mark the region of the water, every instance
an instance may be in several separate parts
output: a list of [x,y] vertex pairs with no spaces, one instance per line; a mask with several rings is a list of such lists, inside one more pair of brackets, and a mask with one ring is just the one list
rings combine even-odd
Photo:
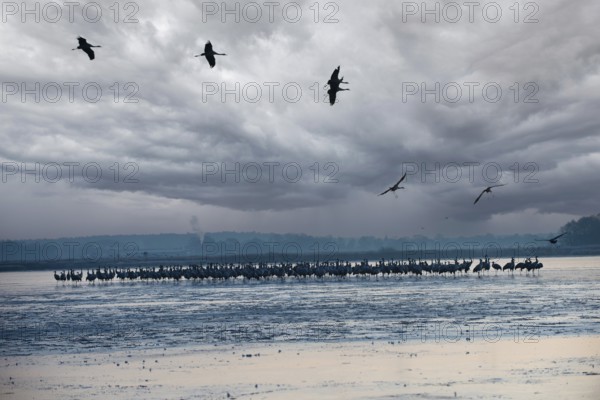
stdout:
[[539,276],[489,272],[489,276],[479,278],[474,274],[456,278],[439,276],[375,278],[326,279],[216,282],[114,282],[106,284],[56,284],[51,272],[0,273],[0,355],[42,354],[166,347],[182,347],[207,344],[288,341],[385,340],[391,341],[425,340],[533,340],[545,336],[598,334],[600,330],[600,257],[542,259],[544,266]]

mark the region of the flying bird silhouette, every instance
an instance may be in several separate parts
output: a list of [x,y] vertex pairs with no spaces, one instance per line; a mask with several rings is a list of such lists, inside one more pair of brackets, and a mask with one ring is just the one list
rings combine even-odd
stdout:
[[400,183],[403,182],[406,177],[407,173],[405,173],[399,181],[394,185],[390,187],[385,191],[378,195],[380,196],[384,195],[389,192],[394,192],[400,189],[404,189],[404,187],[399,187]]
[[473,204],[477,204],[477,203],[485,193],[492,193],[492,189],[498,187],[504,186],[507,184],[502,184],[498,185],[495,185],[488,187],[482,191],[476,199]]
[[93,50],[91,49],[94,47],[99,48],[102,46],[98,46],[89,44],[85,38],[79,36],[77,39],[78,39],[79,44],[77,48],[71,49],[74,50],[80,49],[83,51],[87,54],[90,60],[94,60],[95,58],[95,54]]
[[327,83],[331,87],[328,91],[329,99],[332,106],[334,105],[336,100],[337,92],[342,91],[348,91],[351,89],[342,88],[339,86],[343,83],[347,84],[350,82],[345,82],[343,77],[339,79],[340,65],[334,71],[331,76]]
[[331,76],[330,80],[327,83],[328,85],[333,86],[338,86],[342,83],[348,84],[349,82],[342,81],[344,80],[343,76],[341,79],[339,78],[340,66],[338,66],[334,71]]
[[567,234],[569,232],[566,232],[550,239],[536,239],[536,241],[547,241],[552,244],[556,244],[559,238]]
[[348,91],[351,89],[345,89],[337,87],[335,88],[331,87],[328,91],[330,105],[332,106],[335,104],[337,95],[337,92],[342,91]]
[[196,55],[193,57],[198,57],[205,56],[205,57],[208,62],[210,66],[210,68],[214,68],[216,64],[215,55],[219,55],[226,56],[226,54],[224,53],[218,53],[214,51],[212,45],[210,41],[208,41],[205,45],[204,51],[202,54]]

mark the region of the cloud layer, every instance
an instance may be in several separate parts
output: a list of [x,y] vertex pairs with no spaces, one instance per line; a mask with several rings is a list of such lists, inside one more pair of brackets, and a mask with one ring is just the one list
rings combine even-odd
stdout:
[[[21,20],[23,10],[2,14],[7,21],[0,26],[2,92],[0,160],[4,163],[2,189],[4,206],[0,216],[0,238],[32,238],[90,234],[246,230],[342,235],[405,235],[417,232],[460,234],[552,231],[572,217],[598,213],[600,153],[600,44],[600,27],[592,16],[600,14],[600,4],[593,1],[572,2],[552,0],[530,9],[521,4],[517,23],[510,2],[499,2],[503,15],[493,24],[494,9],[475,8],[471,23],[466,6],[459,21],[446,2],[439,3],[440,21],[405,2],[336,3],[337,7],[320,4],[317,24],[311,2],[298,2],[303,15],[297,23],[288,22],[297,7],[276,7],[272,23],[265,5],[260,22],[246,22],[255,16],[253,7],[240,2],[240,23],[233,14],[207,15],[207,2],[139,2],[139,10],[121,8],[117,24],[113,10],[104,7],[99,22],[87,22],[78,7],[70,23],[65,9],[59,22]],[[338,64],[352,91],[339,93],[339,103],[331,108],[324,100],[324,84]],[[205,40],[211,40],[216,51],[228,53],[211,70],[204,59],[193,57],[202,52]],[[99,45],[93,62],[81,51],[72,51],[78,34]],[[472,202],[482,189],[496,182],[507,183],[474,207]],[[376,197],[406,172],[405,191]],[[54,179],[54,163],[61,166],[62,177]],[[138,23],[122,22],[133,11]],[[67,163],[76,163],[71,180]],[[338,23],[324,23],[325,17],[338,19]],[[94,103],[98,87],[103,96]],[[34,171],[23,175],[23,166]]]

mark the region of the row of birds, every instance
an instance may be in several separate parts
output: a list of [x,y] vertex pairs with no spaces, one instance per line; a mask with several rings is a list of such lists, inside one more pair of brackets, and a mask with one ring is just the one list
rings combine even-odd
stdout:
[[[459,262],[456,258],[453,262],[442,262],[438,260],[431,263],[410,259],[406,262],[390,261],[386,262],[382,259],[374,265],[365,260],[359,263],[353,263],[340,261],[332,262],[310,263],[306,262],[293,264],[289,263],[271,264],[264,263],[252,264],[216,264],[181,266],[163,266],[148,268],[113,268],[107,267],[87,271],[85,280],[91,283],[97,280],[107,282],[116,278],[120,280],[163,280],[172,279],[178,281],[182,279],[206,280],[204,279],[223,280],[242,278],[250,280],[254,279],[287,278],[313,278],[363,276],[387,276],[403,274],[410,274],[418,276],[428,273],[442,275],[459,273],[464,274],[469,273],[473,260]],[[534,271],[541,269],[544,265],[536,258],[534,262],[528,258],[524,262],[516,263],[514,258],[503,267],[486,257],[474,267],[473,272],[480,274],[491,269],[514,272],[515,269],[519,270]],[[68,281],[79,282],[83,280],[83,269],[78,273],[73,270],[58,273],[54,270],[54,277],[57,282],[64,282]]]
[[[342,80],[345,78],[339,78],[340,66],[338,66],[334,71],[327,83],[330,87],[328,90],[329,101],[332,106],[336,103],[337,95],[338,91],[347,91],[351,89],[341,88],[342,83],[347,84],[349,83]],[[214,68],[216,64],[215,55],[224,56],[228,55],[224,53],[219,53],[214,50],[210,41],[208,41],[205,45],[203,53],[193,56],[196,57],[205,57],[211,69]],[[77,38],[79,43],[78,47],[71,50],[82,50],[87,54],[90,60],[95,60],[95,53],[92,48],[100,48],[101,46],[89,44],[86,39],[81,36]]]
[[[101,48],[102,46],[97,45],[93,45],[87,42],[87,39],[80,36],[77,38],[79,45],[71,50],[81,50],[85,52],[88,56],[90,60],[95,60],[95,53],[92,48]],[[212,45],[209,40],[205,45],[204,53],[193,56],[196,57],[204,56],[207,60],[211,68],[215,68],[216,62],[215,55],[227,56],[225,53],[218,53],[213,50]]]

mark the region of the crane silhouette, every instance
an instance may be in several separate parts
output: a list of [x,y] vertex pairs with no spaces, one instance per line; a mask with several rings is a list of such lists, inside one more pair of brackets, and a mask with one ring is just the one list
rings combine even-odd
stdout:
[[550,239],[536,239],[536,241],[547,241],[551,244],[555,244],[557,243],[559,238],[567,234],[569,232],[566,232]]
[[495,185],[488,187],[482,191],[479,195],[475,200],[473,204],[477,204],[481,198],[485,193],[492,193],[492,189],[498,187],[505,186],[505,184],[501,184],[499,185]]
[[390,187],[385,191],[378,195],[380,196],[384,195],[390,191],[395,193],[396,191],[400,189],[404,189],[404,187],[401,187],[399,186],[401,182],[403,182],[406,177],[407,173],[405,173],[399,181],[394,185]]
[[89,44],[85,38],[79,36],[77,39],[78,39],[79,44],[77,48],[71,49],[74,50],[80,49],[83,51],[87,54],[90,60],[94,60],[95,58],[95,54],[93,50],[91,49],[94,47],[99,48],[102,46],[98,46]]
[[350,82],[345,82],[343,77],[339,79],[340,65],[334,71],[331,76],[331,77],[327,83],[330,87],[327,93],[328,93],[331,106],[335,104],[337,92],[342,91],[349,91],[350,89],[339,87],[343,83],[347,84]]
[[196,55],[195,56],[195,57],[199,57],[204,56],[208,62],[210,66],[210,68],[214,68],[216,64],[216,60],[214,56],[219,55],[226,56],[225,52],[223,54],[215,52],[210,41],[208,41],[205,45],[204,51],[202,54]]
[[343,76],[341,79],[339,78],[340,66],[338,66],[334,71],[331,76],[330,80],[327,83],[328,85],[333,86],[338,86],[342,83],[348,84],[349,82],[342,81],[344,80]]
[[337,87],[338,88],[330,88],[327,93],[328,93],[329,97],[330,105],[332,106],[335,104],[337,95],[337,92],[342,91],[348,91],[351,89],[345,89]]

